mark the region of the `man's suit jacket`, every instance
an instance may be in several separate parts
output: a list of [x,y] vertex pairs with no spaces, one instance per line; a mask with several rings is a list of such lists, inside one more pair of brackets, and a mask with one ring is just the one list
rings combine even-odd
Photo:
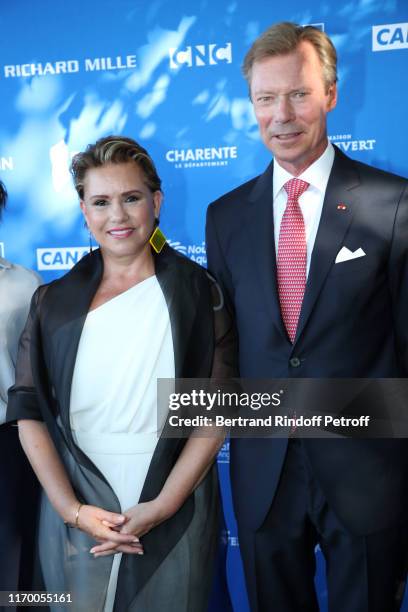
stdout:
[[[210,205],[207,216],[207,248],[209,269],[217,278],[236,317],[239,339],[240,376],[245,378],[340,377],[368,378],[407,377],[408,370],[408,181],[352,160],[336,148],[335,159],[327,187],[296,336],[293,345],[288,339],[281,317],[276,281],[276,263],[273,221],[273,163],[258,177],[242,185]],[[315,474],[336,514],[350,530],[356,533],[368,533],[407,518],[407,453],[405,440],[307,439],[304,443]],[[232,443],[231,466],[234,502],[238,523],[256,529],[262,524],[272,501],[287,448],[287,439],[238,439]],[[352,251],[362,248],[366,256],[335,264],[336,255],[344,245]]]

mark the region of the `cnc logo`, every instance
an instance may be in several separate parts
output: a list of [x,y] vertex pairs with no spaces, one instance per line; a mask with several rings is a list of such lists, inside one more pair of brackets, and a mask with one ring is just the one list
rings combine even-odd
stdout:
[[389,24],[376,26],[372,26],[372,49],[374,52],[379,51],[385,51],[403,49],[408,49],[408,23],[398,23],[396,24]]
[[170,64],[170,68],[177,69],[184,65],[191,67],[196,67],[221,64],[228,64],[232,63],[232,46],[230,42],[227,42],[224,46],[215,44],[188,46],[183,49],[173,48],[169,48]]
[[69,270],[83,257],[89,253],[89,247],[85,246],[81,247],[51,248],[37,248],[37,270]]
[[184,245],[179,241],[167,240],[168,244],[174,249],[199,264],[203,266],[207,266],[207,261],[205,245],[204,240],[201,244],[197,245],[196,244]]

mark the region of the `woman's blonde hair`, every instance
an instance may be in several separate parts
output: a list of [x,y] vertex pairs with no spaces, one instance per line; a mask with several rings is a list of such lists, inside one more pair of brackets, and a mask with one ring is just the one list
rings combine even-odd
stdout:
[[152,159],[146,150],[133,139],[121,136],[116,136],[112,135],[100,139],[94,144],[89,144],[84,152],[80,152],[73,157],[70,170],[73,177],[75,188],[80,198],[83,199],[84,195],[84,181],[86,174],[89,169],[103,166],[110,163],[117,164],[132,161],[136,163],[142,170],[145,176],[147,186],[152,192],[161,191],[161,180]]

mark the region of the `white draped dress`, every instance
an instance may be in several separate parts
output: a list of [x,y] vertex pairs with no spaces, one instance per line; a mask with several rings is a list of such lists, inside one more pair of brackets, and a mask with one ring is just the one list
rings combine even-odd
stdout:
[[[174,354],[169,315],[165,299],[155,275],[141,282],[87,314],[79,345],[73,377],[70,402],[70,420],[74,438],[77,444],[104,475],[119,499],[122,512],[137,504],[164,421],[157,415],[157,378],[174,378]],[[104,609],[110,612],[113,608],[121,554],[115,554]]]

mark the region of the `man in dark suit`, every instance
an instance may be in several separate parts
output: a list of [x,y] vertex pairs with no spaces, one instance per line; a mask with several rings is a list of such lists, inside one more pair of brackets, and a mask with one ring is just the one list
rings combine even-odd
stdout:
[[[209,269],[216,275],[236,316],[239,338],[240,375],[247,378],[406,378],[408,369],[408,181],[349,159],[327,141],[326,115],[336,104],[336,52],[328,36],[314,28],[284,23],[272,26],[256,40],[245,59],[243,67],[263,142],[275,157],[264,173],[210,204],[207,217],[207,245]],[[231,471],[234,502],[251,611],[308,612],[319,610],[313,584],[315,567],[314,548],[319,543],[326,560],[329,612],[389,612],[398,609],[404,582],[407,542],[407,452],[405,439],[241,439],[231,443]]]

